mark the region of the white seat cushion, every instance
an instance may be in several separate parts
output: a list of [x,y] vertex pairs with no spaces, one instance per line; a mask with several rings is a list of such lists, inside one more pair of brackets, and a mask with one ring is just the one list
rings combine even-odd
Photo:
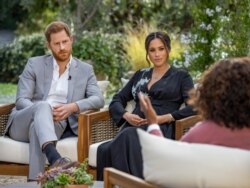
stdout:
[[[28,143],[16,141],[8,137],[5,137],[1,136],[0,139],[0,161],[17,163],[24,164],[28,164],[29,162],[29,145]],[[73,161],[77,161],[77,137],[71,137],[65,139],[59,140],[57,144],[57,148],[61,156],[70,158]]]
[[102,81],[97,81],[97,84],[101,90],[102,94],[106,94],[105,93],[110,82],[106,80],[100,80]]
[[89,153],[88,160],[90,161],[88,161],[90,166],[95,167],[97,167],[97,150],[100,144],[101,146],[101,144],[109,141],[111,140],[107,140],[93,144],[90,145],[89,149]]
[[27,143],[23,142],[16,141],[7,137],[0,136],[0,161],[17,163],[26,164],[28,164],[29,154],[29,146]]
[[58,141],[56,147],[61,156],[70,158],[73,161],[77,161],[77,145],[78,137],[68,137],[70,138],[66,138]]
[[146,181],[150,182],[159,186],[159,187],[192,188],[198,187],[219,188],[233,188],[238,187],[245,188],[250,187],[250,151],[246,150],[206,144],[192,144],[168,139],[148,134],[147,132],[141,130],[137,130],[142,149],[143,163],[143,173]]

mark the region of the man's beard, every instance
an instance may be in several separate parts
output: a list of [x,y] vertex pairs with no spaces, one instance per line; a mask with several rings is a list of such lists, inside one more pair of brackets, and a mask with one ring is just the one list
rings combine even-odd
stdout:
[[71,52],[70,50],[68,51],[65,50],[61,51],[57,53],[56,54],[53,50],[52,53],[53,55],[56,60],[56,61],[63,62],[69,60]]

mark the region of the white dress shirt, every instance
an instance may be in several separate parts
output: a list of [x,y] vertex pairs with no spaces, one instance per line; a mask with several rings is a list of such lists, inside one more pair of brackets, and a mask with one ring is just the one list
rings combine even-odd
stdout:
[[68,87],[68,82],[70,79],[69,71],[71,63],[72,57],[71,55],[69,63],[67,64],[66,69],[60,77],[59,72],[59,67],[55,59],[53,57],[53,76],[51,85],[50,90],[48,95],[47,100],[51,106],[53,106],[57,104],[63,104],[67,103]]

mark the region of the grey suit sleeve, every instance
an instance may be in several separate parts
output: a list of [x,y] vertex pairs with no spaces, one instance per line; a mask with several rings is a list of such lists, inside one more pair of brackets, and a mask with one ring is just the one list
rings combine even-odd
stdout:
[[98,85],[97,84],[97,80],[92,67],[91,65],[88,70],[89,75],[87,81],[86,87],[85,98],[76,102],[81,112],[86,110],[93,109],[99,109],[103,107],[104,105],[104,99],[101,91]]
[[17,86],[16,104],[16,109],[19,110],[27,107],[33,105],[32,98],[34,92],[35,84],[35,75],[32,68],[32,64],[29,59],[28,62],[25,67],[25,68],[22,73],[19,77],[18,88]]

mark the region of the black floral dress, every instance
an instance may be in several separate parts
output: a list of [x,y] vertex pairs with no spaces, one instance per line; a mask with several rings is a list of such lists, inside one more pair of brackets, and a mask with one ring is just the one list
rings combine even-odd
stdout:
[[[114,139],[99,146],[97,153],[97,180],[103,180],[103,169],[106,167],[113,167],[120,170],[141,178],[143,178],[142,167],[142,158],[139,140],[136,130],[138,128],[131,125],[123,119],[122,115],[126,112],[125,108],[129,100],[134,100],[136,104],[132,113],[144,118],[143,114],[140,110],[138,95],[139,91],[147,95],[148,95],[155,110],[158,115],[161,115],[170,113],[174,118],[176,120],[195,114],[190,106],[186,106],[180,109],[181,105],[188,99],[188,91],[193,88],[193,82],[191,76],[186,71],[171,67],[163,76],[162,78],[152,85],[149,90],[147,86],[152,76],[153,68],[142,69],[136,72],[124,88],[115,95],[114,96],[110,104],[109,109],[111,116],[118,126],[122,126],[122,129]],[[173,139],[174,137],[174,123],[166,123],[159,125],[165,137]],[[138,127],[146,130],[148,125]]]
[[[170,113],[173,117],[176,120],[184,118],[194,114],[191,107],[188,105],[181,109],[180,108],[183,103],[185,103],[188,97],[188,91],[193,88],[193,82],[191,77],[186,71],[172,67],[163,75],[163,76],[160,80],[153,84],[149,90],[147,86],[151,78],[153,69],[152,68],[142,69],[136,72],[130,80],[123,89],[114,96],[110,104],[109,108],[111,116],[118,126],[127,127],[131,125],[122,118],[123,114],[126,112],[125,108],[128,101],[133,100],[135,101],[135,108],[132,113],[144,118],[144,114],[140,110],[138,95],[139,91],[147,95],[148,95],[155,110],[158,115],[162,115]],[[174,130],[171,124],[165,123],[160,126],[165,136],[169,138],[173,138]]]

